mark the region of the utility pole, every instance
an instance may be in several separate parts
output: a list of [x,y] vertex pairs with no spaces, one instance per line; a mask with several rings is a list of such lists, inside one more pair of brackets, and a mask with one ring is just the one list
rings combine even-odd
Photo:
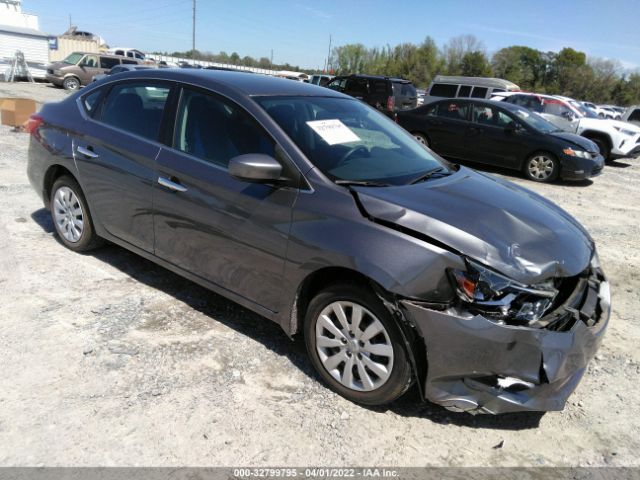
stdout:
[[330,69],[331,63],[330,65],[331,48],[332,40],[332,36],[330,33],[329,46],[327,60],[327,72],[325,73],[330,73]]
[[273,69],[273,49],[271,49],[270,64],[270,69],[274,70]]
[[192,57],[195,57],[196,43],[196,39],[195,41],[196,35],[196,0],[193,0],[193,7],[192,28]]
[[71,29],[72,25],[72,18],[70,13],[69,15],[69,29]]

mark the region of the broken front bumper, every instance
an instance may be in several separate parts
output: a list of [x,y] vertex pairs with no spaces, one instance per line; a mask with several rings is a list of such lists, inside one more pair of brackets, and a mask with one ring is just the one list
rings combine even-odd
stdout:
[[416,327],[426,346],[427,358],[427,373],[424,382],[424,394],[427,399],[451,410],[493,414],[520,411],[539,411],[562,410],[567,399],[582,378],[587,365],[599,347],[610,316],[610,299],[609,284],[598,270],[582,283],[581,292],[575,292],[566,303],[554,311],[555,315],[563,316],[564,328],[560,331],[522,327],[499,324],[480,315],[474,315],[452,308],[442,311],[434,310],[408,300],[401,301],[402,312]]

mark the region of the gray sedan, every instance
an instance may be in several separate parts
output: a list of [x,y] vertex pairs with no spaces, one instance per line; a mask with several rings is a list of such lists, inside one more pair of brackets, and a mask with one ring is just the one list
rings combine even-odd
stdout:
[[74,251],[85,252],[109,240],[211,289],[278,323],[289,336],[303,333],[311,362],[328,386],[350,400],[369,406],[393,402],[414,384],[423,398],[453,410],[489,413],[562,409],[601,342],[610,314],[609,289],[591,237],[575,219],[555,205],[526,189],[441,159],[396,124],[362,102],[318,86],[235,72],[195,70],[147,70],[119,74],[90,86],[59,103],[46,104],[30,121],[29,180],[50,210],[61,243]]

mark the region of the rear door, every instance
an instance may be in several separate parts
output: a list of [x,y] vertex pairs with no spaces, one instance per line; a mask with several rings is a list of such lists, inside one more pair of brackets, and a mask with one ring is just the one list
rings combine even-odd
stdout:
[[227,170],[230,159],[240,154],[263,153],[282,160],[281,151],[272,138],[245,109],[228,99],[208,91],[184,87],[180,97],[171,146],[162,149],[158,157],[154,201],[155,254],[165,260],[271,311],[281,309],[280,293],[292,208],[298,193],[298,188],[245,182],[232,177]]
[[[110,234],[132,245],[150,252],[153,251],[152,190],[155,179],[155,160],[160,150],[158,136],[165,104],[172,85],[167,82],[137,80],[118,83],[109,90],[106,86],[82,98],[83,107],[89,117],[82,130],[73,140],[74,156],[79,172],[81,184],[85,192],[95,221],[100,223]],[[99,95],[106,95],[98,105]]]
[[427,109],[427,114],[426,119],[431,148],[436,152],[442,155],[464,158],[466,150],[463,143],[469,124],[468,120],[470,105],[467,101],[457,100],[448,100],[439,102],[434,105],[432,109]]

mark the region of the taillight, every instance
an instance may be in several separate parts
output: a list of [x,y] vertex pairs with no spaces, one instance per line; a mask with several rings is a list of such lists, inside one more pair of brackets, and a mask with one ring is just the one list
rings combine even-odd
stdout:
[[34,134],[40,125],[44,122],[43,118],[38,115],[34,114],[29,117],[29,118],[24,127],[26,132],[30,134]]
[[395,100],[394,96],[389,96],[387,100],[387,110],[391,112],[392,111],[395,109]]

